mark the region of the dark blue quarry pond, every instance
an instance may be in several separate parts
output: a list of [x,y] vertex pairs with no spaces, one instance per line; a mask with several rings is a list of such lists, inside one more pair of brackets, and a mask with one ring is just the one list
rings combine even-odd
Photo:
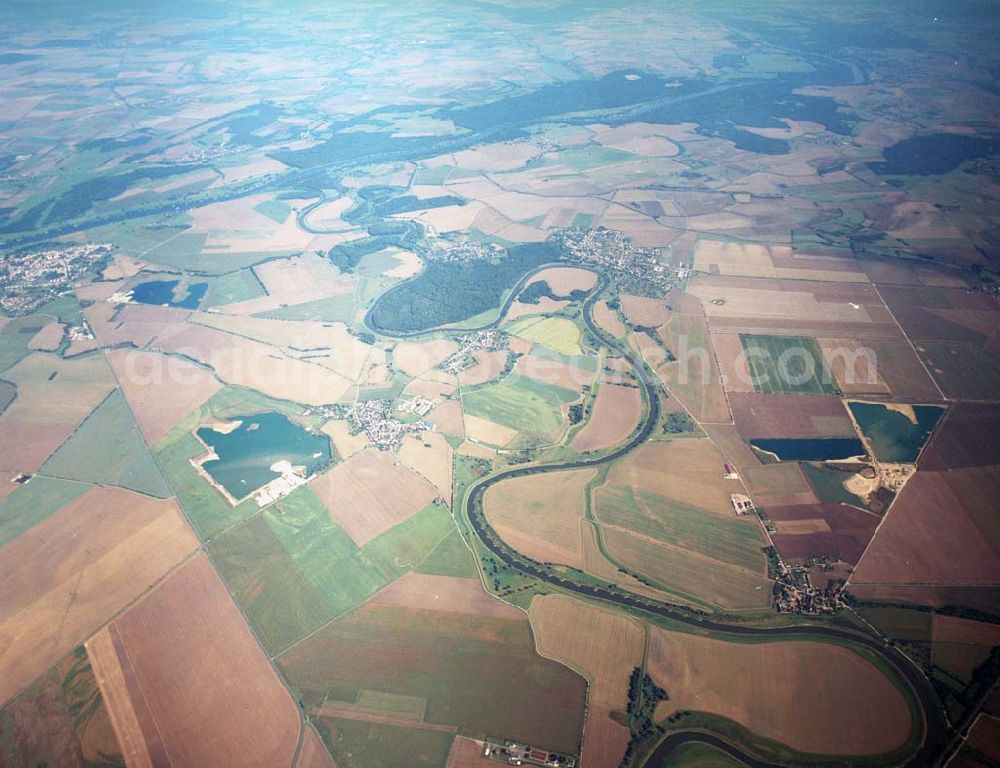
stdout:
[[227,434],[212,427],[200,427],[196,434],[219,457],[202,463],[203,469],[219,484],[236,499],[242,499],[281,475],[269,468],[274,464],[284,460],[295,466],[304,466],[307,478],[331,462],[332,456],[329,439],[323,435],[313,434],[279,413],[268,412],[244,416],[236,416],[231,419],[242,423]]
[[854,438],[802,438],[782,439],[754,439],[749,441],[753,447],[766,452],[775,454],[781,461],[825,461],[846,459],[856,456],[863,456],[867,453],[861,440]]
[[879,403],[849,402],[848,406],[863,434],[869,439],[873,451],[879,460],[895,462],[915,462],[922,448],[944,411],[942,407],[936,406],[916,405],[912,406],[916,424],[905,414]]
[[179,281],[175,280],[157,280],[142,283],[134,287],[132,292],[134,301],[145,304],[160,306],[168,306],[177,308],[193,310],[197,308],[207,292],[208,283],[196,283],[188,286],[186,295],[180,301],[175,301],[174,293]]

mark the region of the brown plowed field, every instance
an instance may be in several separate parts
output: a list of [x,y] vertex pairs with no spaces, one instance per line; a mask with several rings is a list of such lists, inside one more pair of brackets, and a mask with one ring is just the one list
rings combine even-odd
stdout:
[[571,447],[582,452],[615,445],[625,439],[638,424],[642,406],[640,393],[637,388],[604,383],[600,385],[589,421],[570,443]]
[[934,435],[920,456],[920,468],[930,470],[944,470],[996,465],[1000,464],[1000,405],[961,403],[955,405],[942,419]]
[[95,487],[0,549],[0,698],[0,703],[10,698],[147,589],[197,547],[197,541],[181,517],[175,504],[113,487]]
[[427,506],[439,494],[430,484],[406,467],[396,461],[392,454],[371,448],[360,452],[311,481],[312,488],[330,511],[331,515],[346,531],[358,546],[365,544]]
[[511,547],[540,562],[554,562],[583,569],[583,544],[581,526],[585,508],[585,486],[596,474],[595,470],[556,472],[512,478],[487,489],[484,501],[485,513],[491,525]]
[[817,504],[813,505],[767,506],[767,514],[776,523],[777,533],[772,535],[772,540],[784,559],[805,559],[811,557],[825,555],[835,560],[856,564],[870,541],[881,519],[877,516],[849,506],[837,504]]
[[834,396],[788,394],[784,393],[765,394],[732,392],[729,397],[735,423],[741,435],[746,439],[769,438],[819,438],[856,437],[852,422],[842,401]]
[[155,445],[176,424],[188,414],[203,404],[222,388],[222,384],[209,371],[181,358],[167,356],[131,349],[120,349],[109,352],[107,356],[130,407],[148,444]]
[[117,685],[108,705],[127,706],[121,690],[121,681],[154,766],[270,766],[291,764],[298,742],[300,723],[297,707],[257,644],[227,590],[206,557],[199,554],[108,627],[110,643],[105,638],[90,646],[102,670],[115,670],[100,685]]
[[834,754],[868,755],[882,753],[901,746],[910,730],[910,717],[905,698],[887,678],[870,663],[845,648],[812,642],[735,643],[652,628],[646,669],[656,682],[667,690],[671,698],[658,707],[657,715],[682,710],[707,711],[731,718],[762,737],[774,739],[800,751]]
[[1000,525],[995,514],[996,499],[1000,497],[1000,466],[939,472],[919,471],[908,482],[893,504],[852,578],[852,583],[944,585],[998,585],[1000,581]]

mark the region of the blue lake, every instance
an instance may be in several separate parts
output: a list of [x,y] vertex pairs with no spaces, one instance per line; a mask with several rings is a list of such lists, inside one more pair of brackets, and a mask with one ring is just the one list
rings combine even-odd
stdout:
[[756,439],[748,441],[754,448],[774,454],[782,461],[825,461],[846,459],[856,456],[863,456],[867,453],[860,439],[854,438],[795,438],[784,438],[780,439]]
[[307,477],[324,467],[332,460],[330,441],[326,436],[312,433],[278,413],[269,412],[243,416],[235,416],[231,419],[242,423],[227,434],[212,427],[200,427],[196,435],[217,454],[218,458],[204,462],[202,468],[237,500],[243,498],[281,475],[269,468],[275,463],[283,460],[304,468]]
[[161,306],[165,305],[183,309],[196,309],[207,292],[208,283],[196,283],[188,286],[186,295],[180,301],[175,301],[174,293],[179,281],[175,280],[156,280],[139,284],[133,288],[133,300],[140,303]]
[[872,448],[878,459],[893,462],[915,462],[922,448],[944,411],[944,407],[917,405],[912,406],[916,424],[905,414],[879,403],[849,402],[848,405],[863,434],[870,440]]

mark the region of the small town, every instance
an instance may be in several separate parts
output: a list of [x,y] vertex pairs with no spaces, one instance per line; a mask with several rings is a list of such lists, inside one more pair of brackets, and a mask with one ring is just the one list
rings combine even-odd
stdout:
[[599,264],[609,270],[617,280],[636,281],[664,295],[686,271],[681,267],[676,276],[669,266],[661,263],[659,249],[637,247],[620,231],[604,227],[589,229],[574,227],[559,231],[550,238],[570,259]]
[[[503,246],[496,243],[490,243],[482,244],[469,241],[465,241],[450,247],[442,251],[432,251],[426,255],[433,260],[443,262],[496,261],[505,257],[507,252]],[[428,236],[434,236],[429,231]]]
[[509,334],[505,331],[494,329],[487,329],[453,339],[460,345],[458,349],[437,366],[440,371],[456,374],[476,364],[472,353],[482,350],[492,351],[506,349],[509,341]]
[[[434,429],[422,421],[411,423],[404,422],[395,416],[393,402],[388,400],[366,400],[348,404],[338,404],[320,407],[319,411],[322,415],[332,419],[346,419],[350,424],[352,434],[364,433],[371,443],[382,450],[395,450],[400,444],[404,435]],[[429,411],[428,403],[410,401],[410,409],[418,415],[422,415],[418,409]],[[427,401],[432,408],[434,403]]]
[[27,252],[0,257],[0,311],[15,317],[28,315],[65,292],[71,290],[76,283],[93,271],[111,255],[114,246],[107,243],[97,244],[90,243],[40,251]]

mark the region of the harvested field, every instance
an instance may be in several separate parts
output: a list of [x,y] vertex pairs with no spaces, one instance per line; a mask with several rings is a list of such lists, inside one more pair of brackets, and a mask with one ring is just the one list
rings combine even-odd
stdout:
[[346,421],[329,421],[320,430],[330,437],[338,456],[342,459],[346,459],[369,446],[370,442],[363,431],[356,434],[351,434],[350,424]]
[[450,400],[439,403],[428,415],[426,420],[440,432],[457,437],[465,437],[464,417],[461,402],[457,400]]
[[641,623],[622,613],[563,595],[536,596],[532,601],[529,616],[539,652],[546,657],[556,659],[582,674],[590,682],[589,703],[604,706],[611,709],[623,710],[627,707],[628,680],[633,669],[642,664],[645,647],[645,632]]
[[873,286],[862,283],[844,283],[798,280],[785,281],[762,278],[740,278],[714,276],[692,278],[688,291],[703,302],[713,333],[750,333],[862,339],[877,338],[900,339],[900,333]]
[[977,585],[997,585],[1000,580],[1000,530],[993,512],[1000,489],[1000,467],[958,469],[944,472],[917,471],[899,494],[852,577],[852,583],[865,584]]
[[713,512],[728,519],[733,516],[729,493],[740,492],[740,483],[723,478],[725,460],[711,441],[703,439],[690,439],[647,443],[615,465],[609,474],[605,487],[629,487],[639,494],[650,494]]
[[28,349],[32,350],[47,351],[53,351],[57,350],[63,338],[65,330],[64,326],[60,323],[56,322],[50,322],[39,331],[28,343]]
[[851,582],[850,592],[863,600],[896,602],[908,605],[942,607],[948,605],[957,605],[995,614],[997,604],[1000,604],[1000,587],[990,586],[934,586],[903,584],[855,584]]
[[[718,241],[700,238],[696,246],[693,266],[695,270],[717,275],[756,277],[777,277],[777,271],[772,261],[772,247],[761,244]],[[792,250],[787,246],[774,246],[773,248],[789,258]]]
[[766,513],[776,523],[777,533],[772,534],[772,540],[783,558],[787,560],[804,560],[812,557],[827,556],[833,561],[841,561],[856,565],[872,537],[881,519],[875,515],[843,504],[816,504],[812,505],[767,506]]
[[694,418],[700,422],[728,423],[731,419],[719,368],[708,327],[700,302],[686,294],[682,294],[675,303],[675,311],[659,333],[666,346],[678,359],[663,366],[657,373],[671,394],[681,401]]
[[403,439],[399,454],[400,461],[426,480],[435,488],[446,504],[451,505],[452,491],[453,450],[443,435],[437,432],[424,432],[417,436],[408,436]]
[[526,316],[539,315],[547,315],[555,313],[569,305],[569,301],[557,300],[544,296],[538,299],[536,303],[528,303],[520,301],[513,302],[507,310],[503,318],[505,322],[511,322]]
[[568,296],[574,291],[581,291],[588,292],[597,284],[597,276],[593,271],[572,267],[551,267],[541,271],[534,276],[532,282],[541,281],[547,283],[556,296]]
[[664,324],[668,318],[668,312],[665,300],[622,294],[620,298],[621,308],[628,323],[634,327],[640,326],[650,328],[655,328]]
[[459,386],[473,386],[483,384],[497,378],[503,371],[508,359],[508,353],[504,350],[487,351],[481,350],[472,353],[476,362],[473,366],[462,371],[458,375]]
[[18,397],[0,416],[0,470],[35,472],[54,451],[68,438],[83,421],[107,396],[114,386],[111,374],[102,358],[96,357],[67,361],[46,353],[35,352],[4,372],[4,378],[18,386]]
[[596,323],[599,327],[611,335],[616,338],[622,338],[626,332],[625,326],[615,311],[609,307],[607,301],[602,300],[596,303],[593,308],[593,316]]
[[325,367],[352,381],[358,381],[370,366],[384,364],[384,353],[352,335],[344,324],[312,321],[282,320],[253,317],[239,317],[207,313],[198,313],[191,316],[191,322],[220,330],[238,337],[244,337],[278,348],[290,357]]
[[494,768],[496,762],[482,756],[484,749],[484,743],[467,737],[457,736],[452,745],[445,768]]
[[270,397],[315,405],[330,403],[339,399],[351,388],[351,380],[319,364],[290,357],[276,347],[246,338],[203,326],[185,325],[183,329],[169,337],[157,339],[153,347],[166,353],[180,353],[210,366],[223,381],[257,390]]
[[630,734],[627,728],[611,718],[611,712],[607,707],[591,705],[588,709],[588,715],[585,727],[582,760],[582,768],[619,768],[630,739]]
[[479,417],[471,414],[466,413],[464,417],[464,435],[471,440],[497,446],[504,446],[516,438],[519,434],[517,430]]
[[577,433],[570,444],[572,448],[582,452],[612,446],[624,440],[639,423],[642,407],[640,391],[634,387],[603,383],[599,387],[590,418],[581,431]]
[[543,745],[551,749],[575,753],[579,750],[586,682],[566,667],[537,655],[527,619],[522,616],[510,619],[385,605],[367,604],[314,634],[279,657],[279,663],[293,686],[302,693],[308,708],[354,703],[362,691],[374,691],[426,701],[421,728],[457,727],[459,734],[467,735],[500,733],[511,739]]
[[879,291],[886,304],[909,337],[916,343],[927,341],[945,341],[966,343],[982,347],[993,334],[1000,319],[1000,307],[993,298],[985,294],[970,294],[966,288],[951,288],[920,286],[893,286],[880,286]]
[[739,334],[731,333],[712,334],[711,339],[721,373],[722,382],[727,392],[732,393],[755,392],[751,375],[747,362],[746,355]]
[[736,427],[745,439],[792,438],[825,438],[856,437],[852,422],[841,400],[833,396],[809,396],[781,393],[762,394],[752,393],[731,393],[729,398]]
[[115,488],[96,486],[0,549],[0,578],[5,586],[0,599],[0,702],[10,698],[147,589],[197,547],[197,542],[172,501],[161,501]]
[[105,628],[88,650],[93,654],[101,688],[115,691],[107,698],[115,724],[136,721],[152,765],[271,766],[290,763],[296,750],[300,726],[297,708],[250,633],[226,589],[205,556],[199,555],[172,575],[124,615]]
[[221,389],[222,385],[209,371],[181,358],[167,356],[131,349],[120,349],[107,352],[107,357],[131,409],[148,444],[154,445],[188,414],[202,405]]
[[617,527],[602,526],[606,546],[609,553],[615,560],[651,579],[664,590],[678,594],[684,602],[695,602],[707,610],[717,607],[729,610],[769,610],[771,603],[771,582],[762,576],[727,565],[719,561],[688,550],[668,545],[651,538],[638,536]]
[[484,509],[487,519],[503,540],[518,551],[538,561],[560,563],[583,570],[583,543],[581,527],[586,503],[586,485],[596,474],[596,470],[575,470],[512,478],[490,487],[485,494]]
[[[897,748],[906,740],[911,724],[907,703],[900,691],[872,664],[846,648],[811,642],[734,643],[651,628],[647,672],[670,693],[670,700],[660,705],[664,714],[681,709],[711,712],[730,718],[762,737],[774,739],[799,751],[843,755],[874,755]],[[774,669],[782,669],[782,675],[773,674]]]
[[880,361],[878,353],[869,345],[857,339],[831,338],[820,338],[815,340],[820,348],[825,366],[830,371],[839,390],[847,395],[864,394],[891,395],[891,389],[880,374]]
[[487,594],[478,579],[452,577],[411,572],[385,587],[368,601],[368,605],[394,606],[398,608],[461,614],[472,616],[491,617],[501,620],[520,620],[523,615],[518,609]]
[[294,768],[337,768],[329,754],[321,739],[312,727],[306,727],[301,748]]
[[410,376],[416,377],[435,367],[450,355],[457,350],[457,345],[449,339],[440,339],[424,342],[401,342],[392,349],[392,361],[395,368]]
[[330,511],[334,519],[341,524],[356,544],[361,546],[415,514],[429,504],[438,494],[428,482],[395,460],[392,454],[374,449],[366,449],[311,481],[312,488]]

